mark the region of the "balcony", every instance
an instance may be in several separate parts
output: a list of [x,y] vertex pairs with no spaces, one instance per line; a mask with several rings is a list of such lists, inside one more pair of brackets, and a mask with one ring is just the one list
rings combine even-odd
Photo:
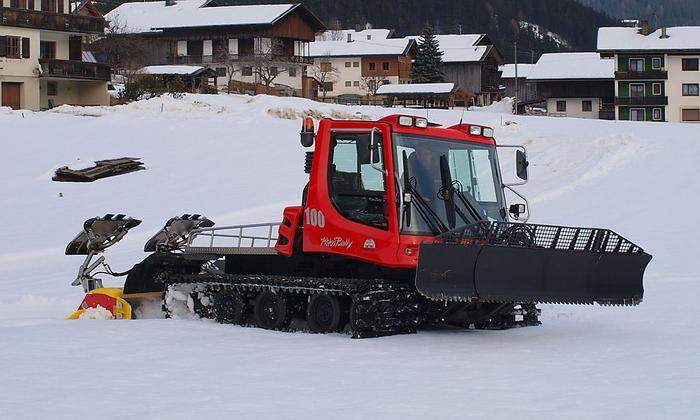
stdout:
[[615,97],[615,106],[641,106],[668,105],[668,96],[645,96],[643,97]]
[[668,80],[668,72],[664,70],[653,70],[651,71],[645,71],[637,72],[633,71],[625,72],[615,71],[615,79],[618,80]]
[[8,26],[47,30],[83,33],[89,33],[102,34],[106,25],[106,21],[101,18],[54,13],[31,10],[0,7],[0,26]]
[[178,64],[199,65],[215,63],[221,63],[227,61],[234,61],[243,64],[248,63],[252,64],[261,62],[280,63],[280,64],[287,63],[313,64],[313,58],[300,56],[272,55],[269,54],[265,55],[257,54],[259,55],[230,55],[226,56],[208,55],[169,56],[164,64]]
[[105,64],[68,60],[46,59],[40,59],[39,61],[42,71],[41,77],[102,81],[110,81],[110,70],[109,66]]

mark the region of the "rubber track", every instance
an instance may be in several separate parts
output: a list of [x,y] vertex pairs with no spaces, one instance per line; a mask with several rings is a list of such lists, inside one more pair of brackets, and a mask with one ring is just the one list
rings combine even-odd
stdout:
[[167,285],[175,287],[179,284],[196,285],[196,290],[214,293],[229,290],[236,290],[244,293],[259,292],[263,290],[284,291],[290,294],[312,295],[318,293],[342,296],[346,296],[352,299],[355,306],[355,316],[350,324],[353,338],[364,338],[409,333],[414,333],[423,321],[424,313],[421,303],[422,299],[414,290],[401,282],[393,281],[340,278],[323,278],[265,275],[217,274],[197,274],[173,275],[167,280]]

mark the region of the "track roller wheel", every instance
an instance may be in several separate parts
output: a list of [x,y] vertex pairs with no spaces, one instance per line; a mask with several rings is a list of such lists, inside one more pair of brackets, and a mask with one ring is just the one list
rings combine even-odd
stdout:
[[245,324],[249,309],[246,301],[239,293],[233,292],[222,292],[214,296],[213,310],[216,321],[223,324],[232,324],[241,325]]
[[267,329],[285,329],[290,325],[291,317],[289,307],[286,297],[282,294],[275,293],[271,291],[261,291],[258,295],[255,301],[254,312],[255,323],[259,327]]
[[344,318],[345,320],[343,306],[339,299],[335,296],[323,294],[314,294],[311,298],[307,308],[307,313],[306,315],[309,328],[312,332],[320,333],[339,332],[345,325]]

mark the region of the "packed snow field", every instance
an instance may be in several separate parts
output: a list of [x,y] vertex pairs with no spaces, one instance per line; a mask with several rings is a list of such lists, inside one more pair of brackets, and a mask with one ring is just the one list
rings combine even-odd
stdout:
[[[526,144],[530,152],[531,182],[520,190],[529,196],[535,222],[608,227],[642,246],[654,256],[645,276],[645,300],[639,307],[543,306],[543,326],[502,331],[448,330],[354,341],[347,336],[276,332],[218,324],[203,320],[64,321],[83,297],[80,288],[70,286],[82,258],[62,255],[66,244],[81,228],[86,218],[119,211],[145,221],[108,252],[108,262],[119,272],[144,257],[142,245],[170,216],[195,212],[205,214],[220,225],[279,220],[283,206],[298,203],[306,177],[303,170],[304,151],[297,136],[302,114],[340,118],[376,118],[403,110],[325,105],[305,100],[265,97],[188,95],[182,99],[159,98],[114,108],[62,108],[40,114],[0,109],[0,138],[5,158],[0,190],[4,221],[0,235],[0,418],[323,418],[690,418],[700,417],[700,363],[697,355],[700,339],[696,318],[700,285],[696,251],[700,230],[692,217],[700,204],[697,165],[700,160],[700,126],[617,122],[537,117],[519,117],[493,112],[465,112],[464,121],[492,125],[500,144]],[[88,166],[95,160],[125,156],[142,157],[147,170],[84,184],[51,182],[53,171],[62,165]],[[461,110],[430,111],[430,120],[448,125],[460,121]],[[425,115],[425,110],[406,110],[411,113]]]

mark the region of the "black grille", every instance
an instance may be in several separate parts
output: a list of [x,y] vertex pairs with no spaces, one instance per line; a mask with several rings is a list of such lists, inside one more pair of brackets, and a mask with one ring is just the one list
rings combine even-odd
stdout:
[[311,172],[312,164],[313,160],[314,152],[306,152],[304,169],[305,173],[310,174]]
[[501,222],[480,222],[462,227],[443,234],[437,237],[435,242],[442,243],[473,244],[512,247],[539,248],[574,251],[581,251],[603,253],[642,253],[643,249],[609,229],[572,227],[532,224]]

